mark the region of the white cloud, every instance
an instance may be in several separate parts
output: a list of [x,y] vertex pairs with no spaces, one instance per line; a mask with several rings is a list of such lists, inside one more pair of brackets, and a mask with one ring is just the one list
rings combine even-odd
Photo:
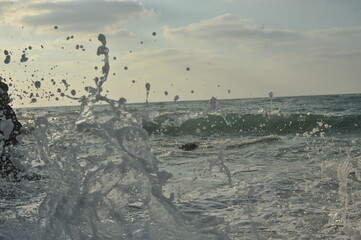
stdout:
[[257,50],[275,52],[300,52],[304,53],[318,51],[323,51],[327,53],[334,52],[351,52],[358,51],[361,46],[359,39],[361,38],[361,27],[324,29],[305,32],[286,29],[271,29],[265,28],[254,20],[247,18],[243,18],[237,15],[229,14],[226,14],[194,23],[184,26],[173,28],[169,26],[164,27],[164,34],[167,38],[190,42],[199,42],[212,44],[216,44],[220,47],[233,48],[237,47],[240,49]]
[[176,28],[172,28],[168,26],[164,27],[165,36],[170,38],[191,39],[196,39],[210,42],[215,41],[220,41],[228,40],[226,41],[254,40],[281,41],[283,42],[293,40],[301,37],[300,33],[290,30],[263,29],[263,27],[258,25],[253,19],[243,18],[239,16],[230,14],[226,14],[210,19],[204,20],[200,22],[191,24],[190,25]]

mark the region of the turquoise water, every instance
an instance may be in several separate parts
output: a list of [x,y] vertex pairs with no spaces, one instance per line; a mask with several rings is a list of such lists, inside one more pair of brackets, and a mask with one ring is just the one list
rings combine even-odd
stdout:
[[[139,104],[128,104],[114,123],[111,116],[115,111],[107,106],[95,106],[90,119],[79,107],[17,109],[18,117],[25,127],[23,142],[13,150],[14,156],[26,171],[39,173],[46,178],[40,181],[13,183],[2,181],[0,211],[0,236],[4,239],[240,239],[360,239],[361,223],[361,154],[360,150],[361,98],[360,94],[320,96],[288,97],[273,98],[272,105],[269,98],[220,100],[216,109],[210,109],[208,101],[179,102]],[[191,151],[180,150],[180,145],[195,142],[199,147]]]

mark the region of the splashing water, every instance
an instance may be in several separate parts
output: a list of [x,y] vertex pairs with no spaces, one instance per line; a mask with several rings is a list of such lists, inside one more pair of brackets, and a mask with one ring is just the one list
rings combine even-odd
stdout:
[[[108,45],[106,37],[100,33],[98,40],[102,43],[97,49],[97,54],[103,60],[102,75],[93,79],[95,85],[85,87],[86,92],[84,96],[70,87],[71,79],[58,78],[60,95],[80,102],[80,108],[51,108],[24,110],[20,121],[29,126],[22,135],[26,140],[24,146],[16,146],[8,152],[17,156],[11,159],[25,169],[24,174],[34,171],[45,176],[41,181],[25,181],[10,183],[0,180],[0,239],[146,239],[254,239],[360,239],[361,162],[359,145],[361,110],[358,104],[361,96],[326,96],[277,98],[277,107],[272,106],[273,93],[268,98],[221,100],[219,107],[217,99],[192,102],[183,101],[176,104],[163,103],[126,105],[126,98],[110,99],[103,89],[110,70]],[[47,85],[43,78],[36,76],[28,82],[33,90],[43,90]],[[35,100],[47,95],[27,92],[24,94]],[[197,146],[187,152],[179,148],[180,144]],[[18,57],[7,50],[5,58],[12,56],[12,65]],[[281,104],[285,112],[272,111]],[[335,107],[350,106],[344,112]],[[347,146],[354,137],[356,139],[351,147]],[[150,89],[150,83],[147,92],[147,102]]]
[[[106,46],[106,37],[100,33],[98,40],[103,44],[98,48],[97,55],[104,55],[103,76],[96,80],[96,88],[86,87],[88,95],[77,99],[81,102],[81,112],[76,121],[62,126],[56,125],[45,118],[38,118],[35,123],[38,158],[45,163],[48,175],[45,199],[41,202],[39,214],[41,228],[39,239],[171,239],[228,239],[227,235],[216,230],[207,218],[193,217],[179,212],[172,202],[173,194],[168,198],[163,195],[162,187],[168,179],[172,177],[170,173],[158,170],[158,161],[153,155],[147,145],[148,134],[143,130],[140,122],[124,110],[125,101],[124,97],[117,101],[111,100],[102,95],[102,85],[107,79],[109,71],[109,50]],[[94,118],[93,105],[100,101],[108,102],[113,110],[113,115],[101,120]],[[76,143],[70,143],[69,139],[77,139]]]
[[145,84],[146,92],[146,103],[148,103],[148,99],[151,85],[149,84],[151,83],[147,83]]
[[210,103],[210,110],[212,110],[217,109],[218,105],[218,99],[214,97],[213,96],[210,100],[209,105]]
[[272,104],[274,95],[272,91],[270,93],[269,91],[270,103],[270,110],[269,108],[270,114],[273,110],[273,108]]
[[218,158],[215,160],[210,162],[209,168],[210,172],[214,166],[217,165],[222,173],[224,173],[227,178],[229,187],[232,187],[232,177],[231,173],[229,169],[225,164],[224,151],[226,147],[223,143],[219,147]]
[[177,102],[179,100],[179,96],[177,94],[174,98],[174,102]]

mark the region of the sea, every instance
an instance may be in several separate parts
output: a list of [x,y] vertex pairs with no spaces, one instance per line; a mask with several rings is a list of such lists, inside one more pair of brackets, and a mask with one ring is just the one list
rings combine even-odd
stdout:
[[32,108],[16,109],[17,116],[23,127],[21,143],[9,149],[13,162],[27,174],[38,174],[42,179],[11,182],[0,180],[0,240],[21,239],[102,239],[166,240],[185,239],[245,239],[361,239],[361,94],[279,97],[272,95],[262,98],[192,101],[183,101],[129,104],[119,101],[104,99],[108,104],[98,104],[94,91],[84,98],[80,106]]
[[[19,144],[5,148],[6,153],[24,177],[21,181],[8,181],[0,178],[0,240],[167,240],[310,239],[361,239],[361,94],[313,96],[278,97],[271,92],[264,98],[220,100],[214,97],[203,101],[180,101],[177,95],[172,102],[153,103],[147,101],[151,85],[146,83],[146,103],[127,104],[125,99],[109,99],[103,92],[103,85],[107,80],[110,68],[109,53],[105,35],[99,34],[98,39],[101,44],[95,53],[103,58],[102,76],[94,78],[93,86],[85,86],[86,94],[82,96],[60,92],[60,96],[78,101],[80,106],[31,108],[16,109],[17,118],[24,125],[18,138]],[[36,96],[30,100],[36,102]]]

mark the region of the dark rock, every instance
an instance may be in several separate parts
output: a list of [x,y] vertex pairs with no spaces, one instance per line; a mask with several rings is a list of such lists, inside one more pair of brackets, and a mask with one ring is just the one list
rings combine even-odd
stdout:
[[191,151],[197,149],[199,147],[197,143],[185,143],[187,144],[182,144],[179,148],[185,151]]
[[17,136],[21,133],[20,132],[22,125],[17,119],[16,115],[14,111],[10,105],[10,99],[8,93],[8,86],[6,83],[2,82],[0,77],[0,177],[5,178],[8,180],[18,180],[19,177],[17,177],[21,170],[14,165],[9,157],[9,155],[5,149],[9,146],[18,144]]

